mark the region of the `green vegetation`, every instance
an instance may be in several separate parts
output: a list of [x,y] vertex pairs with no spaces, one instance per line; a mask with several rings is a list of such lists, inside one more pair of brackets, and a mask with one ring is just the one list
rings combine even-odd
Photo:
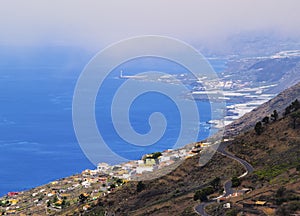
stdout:
[[10,205],[8,200],[0,200],[0,206],[5,207],[9,206]]
[[201,202],[206,201],[208,200],[207,196],[213,194],[214,192],[214,188],[211,186],[207,186],[209,187],[206,187],[200,190],[197,190],[194,195],[194,200],[197,201],[195,200],[200,200]]
[[234,178],[233,176],[231,180],[232,182],[232,187],[236,187],[240,186],[241,182],[241,181],[238,177],[234,176]]
[[209,200],[207,198],[207,194],[206,194],[201,190],[197,190],[194,195],[194,201],[200,200],[202,202]]
[[297,124],[297,120],[300,119],[300,110],[299,112],[300,107],[300,103],[296,98],[296,100],[292,102],[289,106],[285,108],[284,117],[285,117],[289,115],[291,118],[292,119],[293,129],[296,129]]
[[146,185],[141,181],[139,181],[136,187],[136,190],[138,193],[142,191],[146,188]]
[[285,202],[293,200],[295,200],[299,199],[299,197],[295,196],[291,190],[287,190],[285,187],[281,186],[276,192],[274,197],[273,198],[274,201],[276,205],[280,205]]
[[296,98],[296,100],[292,102],[289,106],[285,108],[284,116],[285,116],[291,113],[291,112],[298,111],[296,110],[300,109],[300,103]]
[[227,211],[225,215],[228,216],[235,216],[239,214],[237,213],[241,212],[237,209],[232,209],[228,211]]
[[112,178],[115,183],[119,185],[122,185],[124,183],[122,179],[114,177]]
[[209,186],[205,187],[205,188],[198,190],[194,193],[194,200],[206,201],[208,200],[207,196],[212,194],[221,188],[221,179],[219,177],[215,177],[211,182],[210,180]]
[[270,167],[268,167],[264,169],[255,171],[254,173],[258,176],[260,180],[265,180],[269,181],[276,177],[277,176],[287,171],[290,167],[294,167],[294,165],[292,164],[284,163],[286,164],[281,164]]
[[293,201],[287,204],[282,206],[276,211],[277,215],[291,215],[297,211],[300,210],[300,201]]
[[93,209],[93,211],[88,213],[88,214],[85,215],[94,216],[104,216],[108,215],[103,206],[95,206]]
[[261,122],[260,121],[256,123],[255,127],[255,131],[257,135],[261,135],[261,134],[263,131],[263,127]]
[[154,153],[146,155],[147,156],[143,159],[157,159],[163,154],[160,152],[154,152]]
[[221,185],[221,179],[218,177],[214,178],[210,183],[210,185],[215,189],[213,190],[217,190],[220,189]]
[[297,120],[300,119],[300,111],[295,111],[297,112],[293,112],[291,115],[291,117],[293,121],[293,129],[296,129],[297,124]]
[[[300,197],[295,194],[294,191],[290,190],[288,190],[284,187],[283,186],[279,188],[271,199],[273,200],[275,204],[280,206],[277,211],[277,214],[280,215],[290,215],[298,210],[300,210]],[[288,204],[284,204],[287,202],[289,202]]]
[[268,124],[270,119],[269,116],[265,116],[262,120],[262,121],[264,124]]
[[[289,106],[285,108],[285,112],[283,114],[284,118],[285,117],[289,115],[292,119],[293,123],[293,128],[295,129],[297,125],[297,120],[300,119],[300,110],[299,112],[300,107],[300,103],[296,98],[296,100],[292,102]],[[261,121],[259,121],[256,123],[254,128],[257,135],[261,135],[264,129],[262,122],[265,125],[269,124],[270,120],[270,118],[269,116],[265,116]],[[279,117],[277,110],[274,110],[272,114],[271,113],[271,118],[273,121],[277,121]]]
[[79,198],[79,203],[84,203],[87,199],[87,198],[86,194],[80,194],[78,198]]
[[58,201],[58,200],[57,196],[54,196],[52,202],[54,203]]
[[271,113],[271,118],[273,121],[277,121],[279,116],[277,110],[274,110],[272,114]]
[[112,190],[110,189],[115,189],[116,187],[116,185],[115,184],[111,184],[109,189]]

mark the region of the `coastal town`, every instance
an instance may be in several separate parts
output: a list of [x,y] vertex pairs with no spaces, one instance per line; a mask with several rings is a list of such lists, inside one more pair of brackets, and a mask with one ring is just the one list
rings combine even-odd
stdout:
[[84,212],[89,210],[93,204],[95,204],[97,200],[100,196],[106,196],[122,185],[132,180],[136,180],[141,176],[148,173],[153,173],[157,170],[160,170],[171,165],[196,155],[200,152],[202,148],[209,146],[209,143],[196,143],[190,147],[187,147],[174,150],[169,149],[162,152],[157,152],[145,155],[139,160],[130,161],[117,165],[112,166],[106,163],[99,163],[96,169],[92,170],[88,169],[79,174],[51,182],[48,184],[26,191],[18,192],[10,192],[0,199],[0,215],[40,215],[42,214],[53,215],[74,204],[83,206],[78,211]]
[[110,176],[113,176],[121,179],[128,180],[133,180],[138,179],[138,177],[145,173],[150,172],[154,172],[154,171],[162,169],[171,165],[178,161],[183,161],[183,160],[193,156],[199,152],[202,147],[209,144],[203,143],[194,146],[192,149],[183,148],[174,150],[170,149],[162,152],[156,152],[151,154],[147,154],[143,156],[140,160],[129,161],[119,165],[110,166],[106,163],[102,163],[98,164],[97,171],[98,172],[104,173]]

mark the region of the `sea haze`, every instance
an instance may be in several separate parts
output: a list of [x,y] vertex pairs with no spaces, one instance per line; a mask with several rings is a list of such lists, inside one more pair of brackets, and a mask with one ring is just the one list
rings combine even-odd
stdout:
[[[1,47],[0,52],[0,173],[0,196],[10,191],[18,191],[32,188],[50,181],[77,173],[88,168],[93,169],[94,167],[85,156],[77,142],[72,123],[72,102],[73,92],[79,75],[94,53],[89,53],[76,48],[64,47],[37,48],[27,47],[19,48]],[[130,117],[132,125],[137,132],[145,133],[149,130],[148,117],[153,112],[162,112],[168,121],[167,133],[158,143],[148,147],[135,147],[123,141],[116,133],[111,122],[110,113],[110,106],[113,94],[120,84],[125,81],[118,77],[121,69],[129,75],[133,75],[137,73],[152,70],[175,74],[186,72],[184,68],[174,63],[163,60],[146,58],[127,62],[115,68],[105,81],[99,92],[96,103],[96,114],[99,130],[105,140],[116,153],[127,159],[138,159],[142,154],[171,148],[178,136],[180,124],[178,109],[168,97],[155,93],[150,93],[137,98],[130,109]],[[197,102],[201,119],[199,139],[203,139],[207,137],[209,131],[206,122],[210,120],[210,104],[205,102]],[[211,62],[216,71],[220,71],[226,66],[224,61],[215,60]],[[195,125],[199,122],[191,122],[191,130]],[[113,163],[115,161],[105,161]]]

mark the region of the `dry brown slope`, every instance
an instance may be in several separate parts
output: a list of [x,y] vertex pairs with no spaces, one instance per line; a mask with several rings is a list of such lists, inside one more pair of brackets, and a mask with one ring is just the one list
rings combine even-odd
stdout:
[[228,149],[235,154],[235,155],[248,161],[254,166],[255,171],[243,181],[242,186],[253,188],[253,192],[244,197],[244,199],[237,200],[236,206],[242,208],[245,202],[254,202],[259,200],[266,201],[273,208],[263,207],[259,208],[254,206],[248,209],[251,210],[260,210],[260,211],[273,209],[275,215],[288,215],[296,213],[300,213],[300,132],[300,120],[299,120],[295,129],[293,127],[293,121],[290,115],[275,122],[264,125],[264,130],[261,135],[257,135],[253,129],[236,137]]
[[94,215],[100,209],[104,209],[117,215],[190,215],[194,214],[193,206],[194,206],[198,203],[193,200],[194,191],[203,187],[209,182],[216,177],[220,177],[224,181],[234,175],[239,175],[244,171],[240,164],[217,153],[208,164],[202,167],[198,167],[199,158],[198,156],[188,159],[176,169],[169,174],[157,179],[149,181],[143,181],[145,189],[137,193],[137,182],[130,182],[113,193],[100,199],[98,205],[93,208],[87,215]]

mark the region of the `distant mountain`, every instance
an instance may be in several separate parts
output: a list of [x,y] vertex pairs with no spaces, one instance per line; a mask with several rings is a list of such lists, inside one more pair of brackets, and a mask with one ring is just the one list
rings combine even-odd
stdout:
[[227,69],[223,72],[224,79],[238,81],[238,80],[249,85],[257,87],[264,86],[272,85],[272,87],[266,88],[263,93],[277,94],[282,91],[286,89],[299,82],[300,82],[300,50],[295,50],[293,51],[288,51],[280,52],[268,57],[247,58],[236,60],[229,60]]
[[282,51],[280,50],[300,49],[299,39],[297,38],[286,37],[275,32],[271,32],[267,31],[263,32],[259,31],[246,31],[233,35],[227,39],[226,43],[228,47],[227,51],[229,51],[237,56],[241,57],[252,57],[272,55],[274,53]]
[[265,31],[245,31],[235,34],[229,36],[231,37],[221,39],[217,41],[215,40],[211,41],[209,40],[204,43],[196,45],[196,46],[204,55],[209,56],[221,57],[220,56],[235,58],[246,58],[272,55],[283,50],[300,49],[299,37],[290,37],[284,36],[275,32]]

